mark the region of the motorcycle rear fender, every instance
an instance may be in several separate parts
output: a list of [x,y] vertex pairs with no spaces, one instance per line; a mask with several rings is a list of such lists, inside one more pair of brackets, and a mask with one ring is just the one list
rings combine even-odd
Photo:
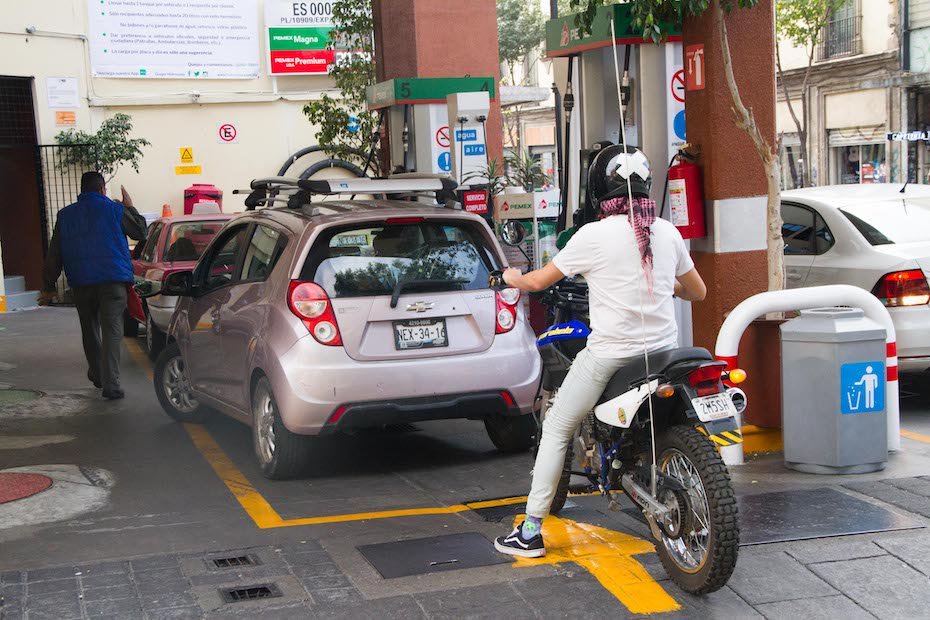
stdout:
[[647,399],[649,395],[657,389],[659,382],[656,378],[648,384],[643,384],[595,407],[594,412],[597,419],[609,426],[628,429],[641,406]]

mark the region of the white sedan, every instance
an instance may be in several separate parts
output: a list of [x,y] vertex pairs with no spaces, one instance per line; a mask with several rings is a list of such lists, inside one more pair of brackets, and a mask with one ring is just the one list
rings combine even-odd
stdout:
[[930,186],[891,184],[866,184],[818,187],[782,192],[783,233],[788,288],[838,284],[848,284],[872,291],[887,307],[895,325],[900,369],[918,371],[930,370],[930,289],[927,278],[930,274]]

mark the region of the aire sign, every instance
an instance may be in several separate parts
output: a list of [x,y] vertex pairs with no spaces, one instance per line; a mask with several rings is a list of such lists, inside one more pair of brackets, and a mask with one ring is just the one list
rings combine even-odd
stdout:
[[330,44],[330,33],[333,29],[332,16],[333,1],[265,0],[265,25],[268,33],[269,71],[270,75],[288,75],[327,74],[336,60],[336,52]]

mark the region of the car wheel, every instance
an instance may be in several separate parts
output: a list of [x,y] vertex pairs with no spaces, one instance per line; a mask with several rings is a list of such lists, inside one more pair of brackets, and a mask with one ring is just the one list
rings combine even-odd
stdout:
[[154,372],[154,385],[157,397],[162,407],[169,416],[180,422],[202,423],[211,415],[212,411],[198,402],[194,396],[186,366],[177,343],[173,343],[161,352],[156,361]]
[[123,315],[123,331],[124,337],[135,338],[138,336],[139,330],[139,323],[129,314],[128,310],[124,310]]
[[146,332],[145,339],[147,351],[152,359],[156,359],[164,348],[167,340],[165,334],[153,321],[150,314],[146,318]]
[[534,445],[537,427],[533,414],[523,415],[497,415],[485,418],[484,422],[489,437],[496,448],[502,452],[511,453],[526,451]]
[[309,437],[293,433],[286,428],[281,420],[270,383],[266,377],[261,377],[255,387],[252,400],[253,430],[253,447],[263,475],[270,479],[286,479],[298,476],[306,471],[310,454]]

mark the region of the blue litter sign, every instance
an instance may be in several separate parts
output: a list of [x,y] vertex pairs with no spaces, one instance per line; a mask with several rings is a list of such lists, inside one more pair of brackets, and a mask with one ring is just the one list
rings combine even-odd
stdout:
[[840,390],[841,410],[842,414],[856,414],[883,411],[885,404],[885,364],[880,361],[842,364],[840,371]]
[[440,170],[447,172],[451,170],[451,154],[447,151],[440,154],[437,160],[437,164]]
[[481,156],[485,155],[485,144],[465,144],[464,147],[464,156]]
[[469,129],[465,130],[456,130],[455,134],[456,136],[456,141],[460,142],[473,141],[477,141],[477,130],[473,129]]

